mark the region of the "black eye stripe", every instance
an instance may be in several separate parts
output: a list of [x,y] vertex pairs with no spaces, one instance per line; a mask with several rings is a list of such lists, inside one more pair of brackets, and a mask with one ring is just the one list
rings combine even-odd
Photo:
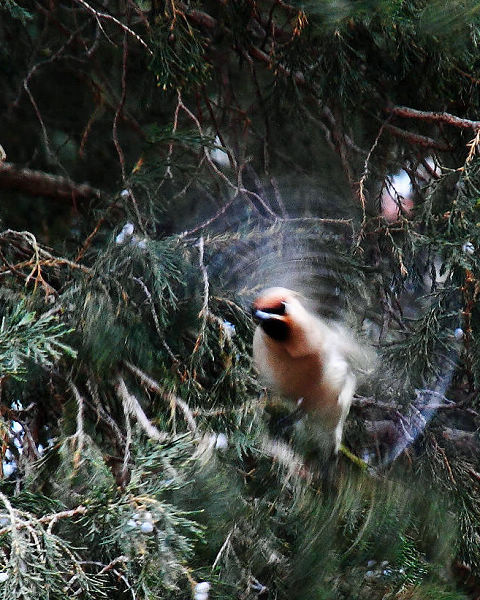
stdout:
[[280,342],[284,342],[289,338],[290,332],[288,324],[282,320],[274,319],[266,319],[268,320],[262,321],[260,325],[266,334],[274,340]]

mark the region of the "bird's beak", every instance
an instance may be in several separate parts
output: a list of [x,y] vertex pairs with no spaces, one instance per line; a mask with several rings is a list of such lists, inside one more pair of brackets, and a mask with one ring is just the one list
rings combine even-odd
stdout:
[[265,312],[258,309],[252,308],[252,315],[255,321],[262,322],[270,320],[283,320],[277,315],[270,313]]

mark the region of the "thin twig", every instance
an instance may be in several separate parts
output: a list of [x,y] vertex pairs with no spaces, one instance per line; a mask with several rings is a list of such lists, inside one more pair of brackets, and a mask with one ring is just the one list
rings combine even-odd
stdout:
[[362,231],[366,223],[366,201],[364,193],[364,186],[369,173],[369,163],[372,155],[379,142],[381,136],[385,128],[386,123],[383,123],[379,129],[379,130],[373,144],[368,153],[364,163],[363,172],[358,184],[358,192],[362,207],[362,222],[361,229]]
[[115,114],[112,131],[113,141],[119,158],[122,176],[122,180],[125,184],[126,177],[125,166],[125,157],[118,138],[118,132],[117,128],[119,119],[123,111],[126,98],[126,76],[128,52],[127,36],[125,32],[123,42],[122,66],[121,87],[121,95]]
[[93,378],[88,378],[86,385],[91,397],[92,397],[97,413],[99,419],[103,419],[112,430],[120,447],[124,447],[125,439],[123,434],[116,422],[104,408],[100,399],[98,388],[97,384]]
[[127,406],[127,402],[122,402],[123,406],[125,421],[126,435],[126,439],[124,449],[124,454],[121,475],[122,473],[122,481],[126,481],[126,477],[128,469],[128,465],[131,457],[130,449],[132,441],[132,431],[130,419],[130,412]]
[[211,570],[213,571],[217,565],[221,557],[225,550],[228,546],[231,538],[236,528],[235,525],[230,531],[227,536],[218,553],[212,565]]
[[83,6],[92,14],[93,14],[98,23],[100,28],[108,39],[110,39],[104,30],[101,24],[101,19],[108,20],[113,22],[117,25],[126,33],[127,33],[135,39],[146,49],[149,54],[153,56],[153,52],[152,51],[142,38],[131,29],[113,16],[107,13],[104,13],[97,11],[84,0],[74,0]]
[[[237,174],[237,184],[233,183],[215,164],[210,155],[208,149],[204,146],[203,151],[208,164],[215,174],[227,184],[227,186],[235,190],[236,194],[242,193],[249,197],[255,198],[265,210],[274,220],[278,220],[278,216],[266,203],[260,196],[244,187],[241,182],[241,169],[238,167]],[[204,137],[203,129],[198,119],[183,102],[181,94],[179,89],[178,94],[178,102],[183,111],[184,111],[195,124],[201,136]]]
[[78,467],[82,459],[82,451],[83,451],[85,435],[84,434],[84,401],[78,389],[75,385],[72,380],[69,380],[69,386],[72,391],[76,401],[77,406],[76,429],[76,433],[70,438],[78,443],[74,455],[73,460],[74,470]]
[[204,287],[203,304],[198,317],[202,317],[202,323],[194,348],[193,353],[196,352],[203,338],[206,326],[208,316],[209,292],[209,285],[208,274],[204,262],[204,238],[201,236],[198,243],[199,253],[199,265],[202,276]]

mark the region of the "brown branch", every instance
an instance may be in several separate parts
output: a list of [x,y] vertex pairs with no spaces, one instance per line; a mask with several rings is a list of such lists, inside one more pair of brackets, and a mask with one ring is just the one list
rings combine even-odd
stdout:
[[[275,64],[275,69],[284,75],[293,77],[296,84],[301,86],[305,85],[305,78],[303,74],[298,71],[293,73],[286,67],[280,64]],[[272,61],[270,56],[266,53],[259,49],[254,46],[250,46],[248,51],[250,55],[257,60],[266,63],[270,68],[272,65]]]
[[431,148],[443,152],[452,150],[451,146],[445,143],[439,142],[429,137],[413,133],[399,128],[389,124],[384,126],[388,132],[395,136],[403,139],[409,143],[415,145],[425,148]]
[[105,222],[108,214],[113,205],[111,203],[105,212],[98,220],[93,230],[88,236],[79,250],[74,260],[75,263],[78,263],[83,257],[86,252],[90,246],[94,238],[97,234],[102,226]]
[[[63,511],[38,518],[35,519],[37,523],[46,524],[50,525],[49,526],[50,531],[53,526],[58,520],[66,518],[71,518],[80,515],[86,514],[88,509],[81,505],[74,509],[70,510]],[[23,528],[28,526],[28,522],[24,521],[19,522],[15,522],[13,525],[11,524],[1,528],[0,531],[0,536],[12,530],[13,528],[18,529]]]
[[472,468],[468,468],[467,471],[477,482],[480,482],[480,474],[477,472]]
[[193,8],[189,9],[187,6],[180,2],[179,5],[184,5],[185,16],[193,21],[199,25],[205,27],[209,29],[214,29],[217,25],[217,20],[206,13],[202,11]]
[[[218,24],[217,20],[206,13],[202,11],[194,9],[190,9],[182,2],[177,3],[187,18],[202,27],[212,30],[216,28]],[[248,52],[251,57],[268,65],[271,67],[272,63],[271,57],[266,53],[253,45],[249,48]],[[291,73],[288,68],[280,64],[276,64],[275,69],[281,73],[288,76],[292,76],[295,81],[298,85],[305,85],[305,76],[300,72]]]
[[423,111],[402,106],[395,106],[386,110],[397,116],[405,118],[413,118],[426,121],[435,122],[439,122],[466,129],[480,130],[480,121],[475,121],[458,117],[446,112],[437,112]]
[[124,154],[118,138],[118,128],[117,130],[118,121],[123,111],[126,99],[126,80],[127,64],[128,52],[127,37],[125,32],[123,42],[122,66],[121,89],[121,95],[115,114],[112,131],[113,141],[119,158],[122,176],[122,181],[125,182],[126,178]]
[[6,189],[18,191],[33,196],[44,196],[59,200],[85,200],[101,197],[101,191],[86,184],[79,184],[65,177],[18,167],[12,163],[0,162],[0,189]]

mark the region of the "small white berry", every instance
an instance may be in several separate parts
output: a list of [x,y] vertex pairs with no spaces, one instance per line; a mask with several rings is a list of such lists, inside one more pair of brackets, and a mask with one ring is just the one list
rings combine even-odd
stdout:
[[205,581],[204,582],[200,582],[196,585],[194,590],[195,594],[200,593],[207,593],[207,595],[209,591],[211,586],[209,582]]
[[474,254],[475,250],[475,246],[470,242],[465,242],[462,247],[462,251],[467,254],[471,254],[470,255]]
[[14,473],[16,469],[16,465],[15,461],[10,462],[8,463],[4,461],[3,462],[3,473],[5,478],[7,478]]
[[127,526],[133,528],[135,528],[137,525],[136,521],[133,519],[129,519],[128,523],[127,521]]
[[128,222],[126,222],[122,230],[122,232],[125,236],[129,236],[128,237],[132,235],[134,230],[134,226],[132,223]]
[[9,577],[8,573],[6,572],[0,572],[0,583],[4,583]]
[[125,189],[123,189],[120,193],[120,197],[123,199],[127,199],[130,195],[130,194],[129,190]]
[[199,593],[195,592],[194,596],[194,600],[208,600],[209,595],[208,592],[203,593]]
[[146,534],[148,533],[152,533],[154,529],[154,524],[148,521],[144,521],[141,525],[140,528],[141,532]]
[[222,147],[220,138],[216,135],[215,142],[215,147],[210,151],[210,155],[213,161],[216,162],[220,166],[229,166],[230,163],[228,155]]
[[215,448],[219,450],[226,450],[228,447],[228,440],[227,436],[223,433],[219,433],[217,436],[215,444]]
[[124,237],[123,230],[121,233],[116,236],[115,241],[117,245],[123,244],[125,240],[125,235]]
[[222,325],[225,333],[228,337],[232,337],[235,333],[235,325],[234,325],[230,322],[226,320],[224,320]]
[[454,336],[457,341],[458,341],[462,340],[464,336],[464,332],[462,328],[456,328],[454,332]]

